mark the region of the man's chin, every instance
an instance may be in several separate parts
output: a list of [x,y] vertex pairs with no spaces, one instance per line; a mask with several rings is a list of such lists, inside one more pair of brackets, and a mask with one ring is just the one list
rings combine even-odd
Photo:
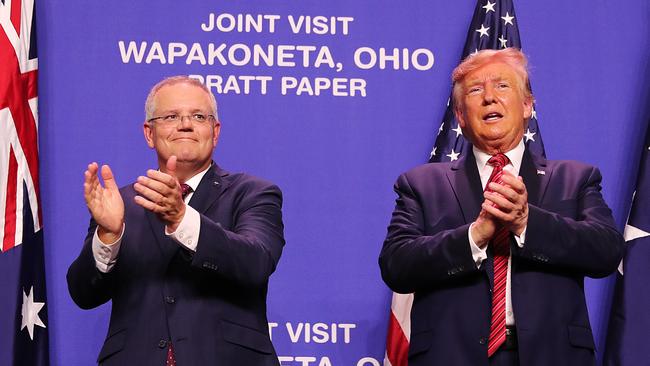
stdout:
[[512,136],[508,134],[495,134],[483,136],[477,139],[481,141],[480,145],[476,143],[474,145],[481,150],[488,153],[491,153],[496,151],[501,152],[509,151],[510,150],[517,146],[521,138],[517,139],[516,136]]
[[184,164],[194,163],[198,160],[196,156],[192,154],[182,154],[182,153],[177,155],[177,163]]
[[159,154],[159,159],[167,161],[171,156],[176,156],[177,160],[177,163],[184,163],[191,162],[197,159],[197,156],[195,152],[189,149],[175,149],[165,154]]

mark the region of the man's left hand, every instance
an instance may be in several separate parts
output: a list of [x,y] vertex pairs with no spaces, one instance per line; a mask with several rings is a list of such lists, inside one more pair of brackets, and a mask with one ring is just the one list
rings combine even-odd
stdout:
[[527,189],[521,177],[516,177],[508,171],[503,171],[502,184],[493,182],[489,184],[489,188],[492,192],[486,191],[484,194],[485,200],[493,204],[487,205],[483,205],[483,209],[492,215],[505,226],[505,228],[519,236],[527,226],[528,212]]
[[140,194],[135,197],[135,202],[146,209],[153,212],[166,224],[169,231],[174,233],[184,216],[186,208],[182,196],[182,191],[178,180],[175,175],[176,165],[176,156],[171,156],[166,165],[167,174],[157,170],[148,170],[146,176],[139,176],[133,188]]

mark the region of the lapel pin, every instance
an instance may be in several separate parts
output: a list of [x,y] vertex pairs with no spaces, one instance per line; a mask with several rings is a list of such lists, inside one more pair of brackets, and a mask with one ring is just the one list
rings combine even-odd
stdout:
[[545,171],[541,170],[537,170],[537,175],[545,175]]
[[219,182],[218,181],[214,181],[213,184],[213,185],[218,186],[219,184]]

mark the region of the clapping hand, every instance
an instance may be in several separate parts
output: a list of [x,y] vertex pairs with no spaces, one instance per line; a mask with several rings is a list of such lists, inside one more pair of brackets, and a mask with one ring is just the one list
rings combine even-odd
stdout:
[[182,197],[182,192],[179,181],[175,174],[176,170],[177,156],[171,156],[166,163],[166,173],[156,170],[148,170],[146,176],[139,176],[136,183],[134,184],[134,188],[139,195],[135,197],[135,202],[146,209],[155,213],[167,226],[169,231],[175,231],[185,214],[185,204]]
[[100,182],[98,175],[99,168],[98,163],[94,162],[88,165],[87,169],[84,173],[84,196],[86,204],[93,218],[98,226],[98,236],[103,243],[115,243],[121,234],[124,221],[124,204],[110,167],[107,165],[101,165],[101,176],[104,183],[104,187]]

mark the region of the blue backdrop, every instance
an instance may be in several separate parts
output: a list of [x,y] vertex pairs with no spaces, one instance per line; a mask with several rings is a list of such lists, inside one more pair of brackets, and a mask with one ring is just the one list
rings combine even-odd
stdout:
[[[122,186],[156,164],[154,153],[146,147],[142,134],[143,106],[149,87],[165,76],[180,74],[200,75],[213,84],[223,125],[215,160],[228,171],[244,171],[276,182],[284,192],[285,251],[275,274],[271,278],[268,321],[273,322],[272,339],[284,365],[378,365],[383,356],[390,293],[380,279],[377,260],[395,198],[391,187],[398,174],[427,160],[450,92],[449,73],[459,61],[475,2],[431,0],[395,1],[214,1],[98,2],[49,0],[36,3],[40,69],[40,146],[48,286],[50,345],[53,365],[92,365],[105,336],[110,305],[91,311],[80,310],[71,302],[65,282],[66,270],[81,248],[89,217],[82,198],[83,171],[90,161],[110,164]],[[604,178],[604,195],[622,228],[629,205],[641,144],[648,119],[650,6],[647,0],[603,1],[516,1],[517,19],[524,51],[529,54],[539,122],[549,159],[578,159],[601,167]],[[604,348],[612,285],[611,279],[587,281],[589,309],[599,352]]]

